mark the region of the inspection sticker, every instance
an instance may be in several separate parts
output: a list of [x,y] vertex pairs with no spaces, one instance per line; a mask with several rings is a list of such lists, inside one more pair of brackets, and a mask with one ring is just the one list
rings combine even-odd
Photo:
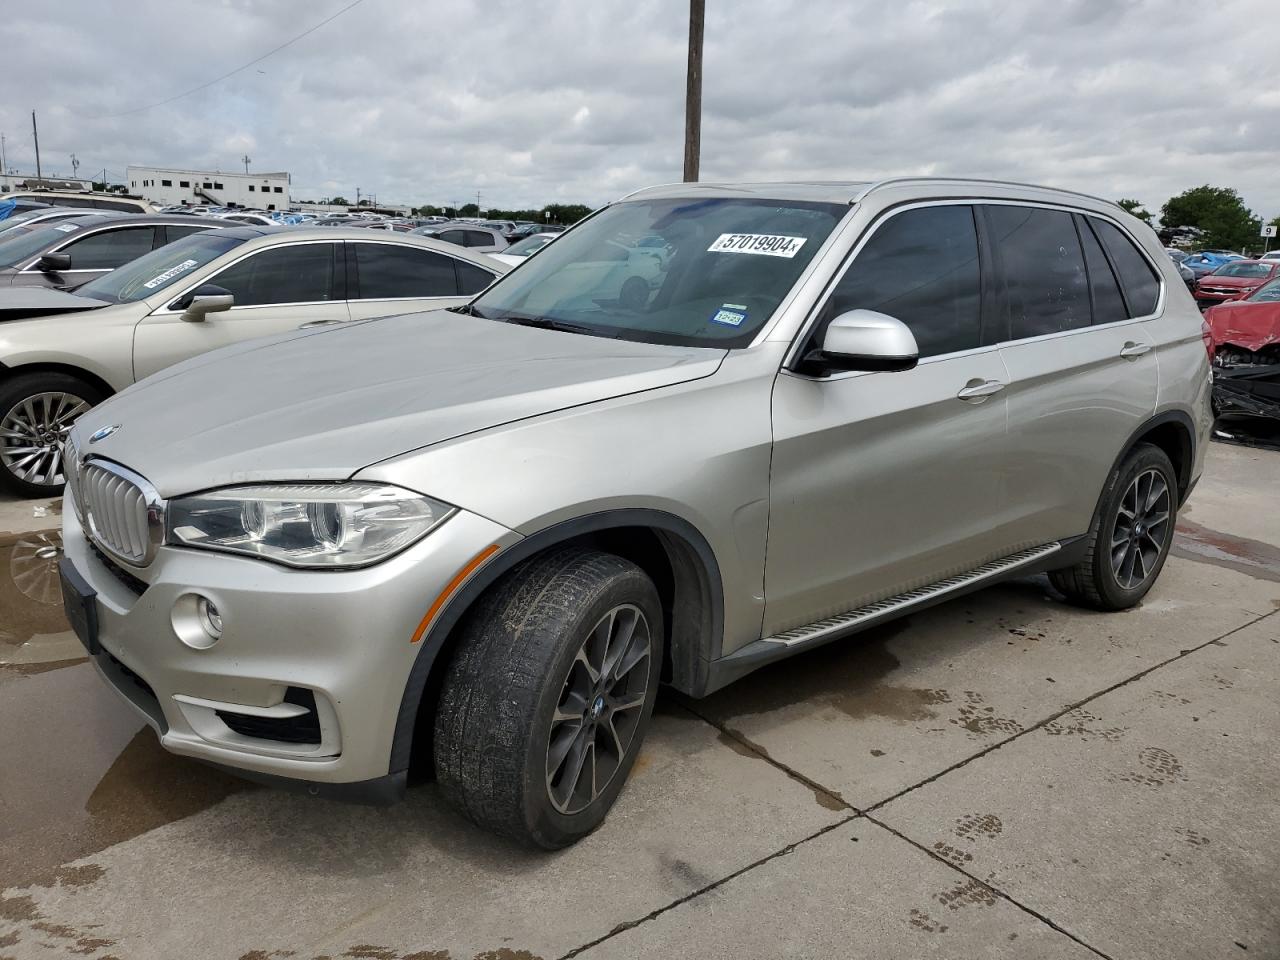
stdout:
[[723,304],[712,318],[711,322],[737,327],[743,323],[747,315],[747,309],[746,305],[728,304]]
[[180,263],[143,284],[146,289],[153,289],[163,284],[182,273],[198,265],[197,261],[193,259],[189,259]]
[[807,238],[777,235],[749,234],[731,234],[721,234],[708,248],[708,252],[721,252],[763,255],[787,258],[793,258],[806,241]]
[[54,229],[64,233],[73,231],[79,228],[77,224],[71,223],[65,223],[63,224],[55,225]]

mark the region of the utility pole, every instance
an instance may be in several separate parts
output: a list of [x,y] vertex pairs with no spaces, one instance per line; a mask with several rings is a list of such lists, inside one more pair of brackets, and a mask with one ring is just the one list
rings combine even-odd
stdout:
[[481,213],[481,192],[477,190],[476,199],[477,217],[479,217]]
[[246,176],[249,172],[249,165],[252,159],[246,154],[242,158],[242,162],[244,163]]
[[0,132],[0,176],[3,176],[7,174],[8,170],[5,158],[5,135]]
[[33,133],[37,171],[37,179],[42,179],[42,175],[38,139],[38,131],[36,119],[36,113],[33,109],[32,113]]
[[699,179],[703,41],[705,12],[705,0],[690,0],[690,11],[686,101],[686,122],[684,156],[684,182],[695,182]]
[[357,186],[357,205],[356,203],[357,209],[360,205],[360,195],[361,197],[360,187]]
[[78,168],[80,163],[74,153],[70,154],[70,159],[73,170],[73,179],[78,179]]

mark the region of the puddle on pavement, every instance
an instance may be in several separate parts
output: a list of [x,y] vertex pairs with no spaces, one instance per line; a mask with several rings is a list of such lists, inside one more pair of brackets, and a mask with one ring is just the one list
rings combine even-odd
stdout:
[[7,536],[0,541],[0,772],[0,889],[37,884],[86,882],[96,877],[92,870],[56,870],[61,865],[205,808],[250,785],[244,781],[162,751],[153,732],[105,685],[85,659],[83,648],[69,629],[62,611],[57,566],[61,537],[55,532]]
[[1221,533],[1184,518],[1178,522],[1171,552],[1176,557],[1211,564],[1236,571],[1260,579],[1280,583],[1280,547],[1264,542]]

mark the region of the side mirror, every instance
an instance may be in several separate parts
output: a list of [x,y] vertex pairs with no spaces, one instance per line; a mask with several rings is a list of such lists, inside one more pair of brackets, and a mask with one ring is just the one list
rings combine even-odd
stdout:
[[864,309],[857,309],[836,316],[828,325],[819,347],[809,352],[804,359],[805,366],[825,374],[834,371],[904,371],[914,368],[918,361],[918,347],[912,332],[904,323],[888,315]]
[[44,272],[55,273],[70,270],[72,261],[70,255],[63,253],[46,253],[36,262],[36,269]]
[[205,320],[208,313],[226,311],[234,305],[234,296],[230,291],[214,284],[202,284],[193,291],[173,304],[174,309],[183,309],[182,320],[189,322],[201,322]]

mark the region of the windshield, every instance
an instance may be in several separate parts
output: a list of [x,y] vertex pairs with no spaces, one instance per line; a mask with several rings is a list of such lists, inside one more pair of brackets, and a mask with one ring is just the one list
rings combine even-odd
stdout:
[[68,234],[80,229],[77,224],[69,222],[50,225],[36,225],[17,228],[12,233],[0,234],[0,267],[16,267],[24,263],[33,256],[54,245]]
[[1269,275],[1273,268],[1271,265],[1259,263],[1244,263],[1234,262],[1225,265],[1214,271],[1214,276],[1254,278],[1265,277]]
[[1246,299],[1252,302],[1280,302],[1280,279],[1272,281],[1261,287]]
[[512,244],[501,252],[507,255],[521,257],[526,257],[539,250],[543,247],[552,239],[551,237],[534,235]]
[[189,236],[162,247],[76,289],[77,295],[118,303],[134,302],[151,296],[167,288],[192,270],[205,266],[223,254],[246,242],[246,238],[228,236],[219,230]]
[[848,207],[838,204],[734,198],[688,198],[625,202],[609,207],[551,244],[535,258],[498,281],[472,303],[473,313],[492,319],[566,324],[585,333],[657,343],[745,347],[782,301]]

